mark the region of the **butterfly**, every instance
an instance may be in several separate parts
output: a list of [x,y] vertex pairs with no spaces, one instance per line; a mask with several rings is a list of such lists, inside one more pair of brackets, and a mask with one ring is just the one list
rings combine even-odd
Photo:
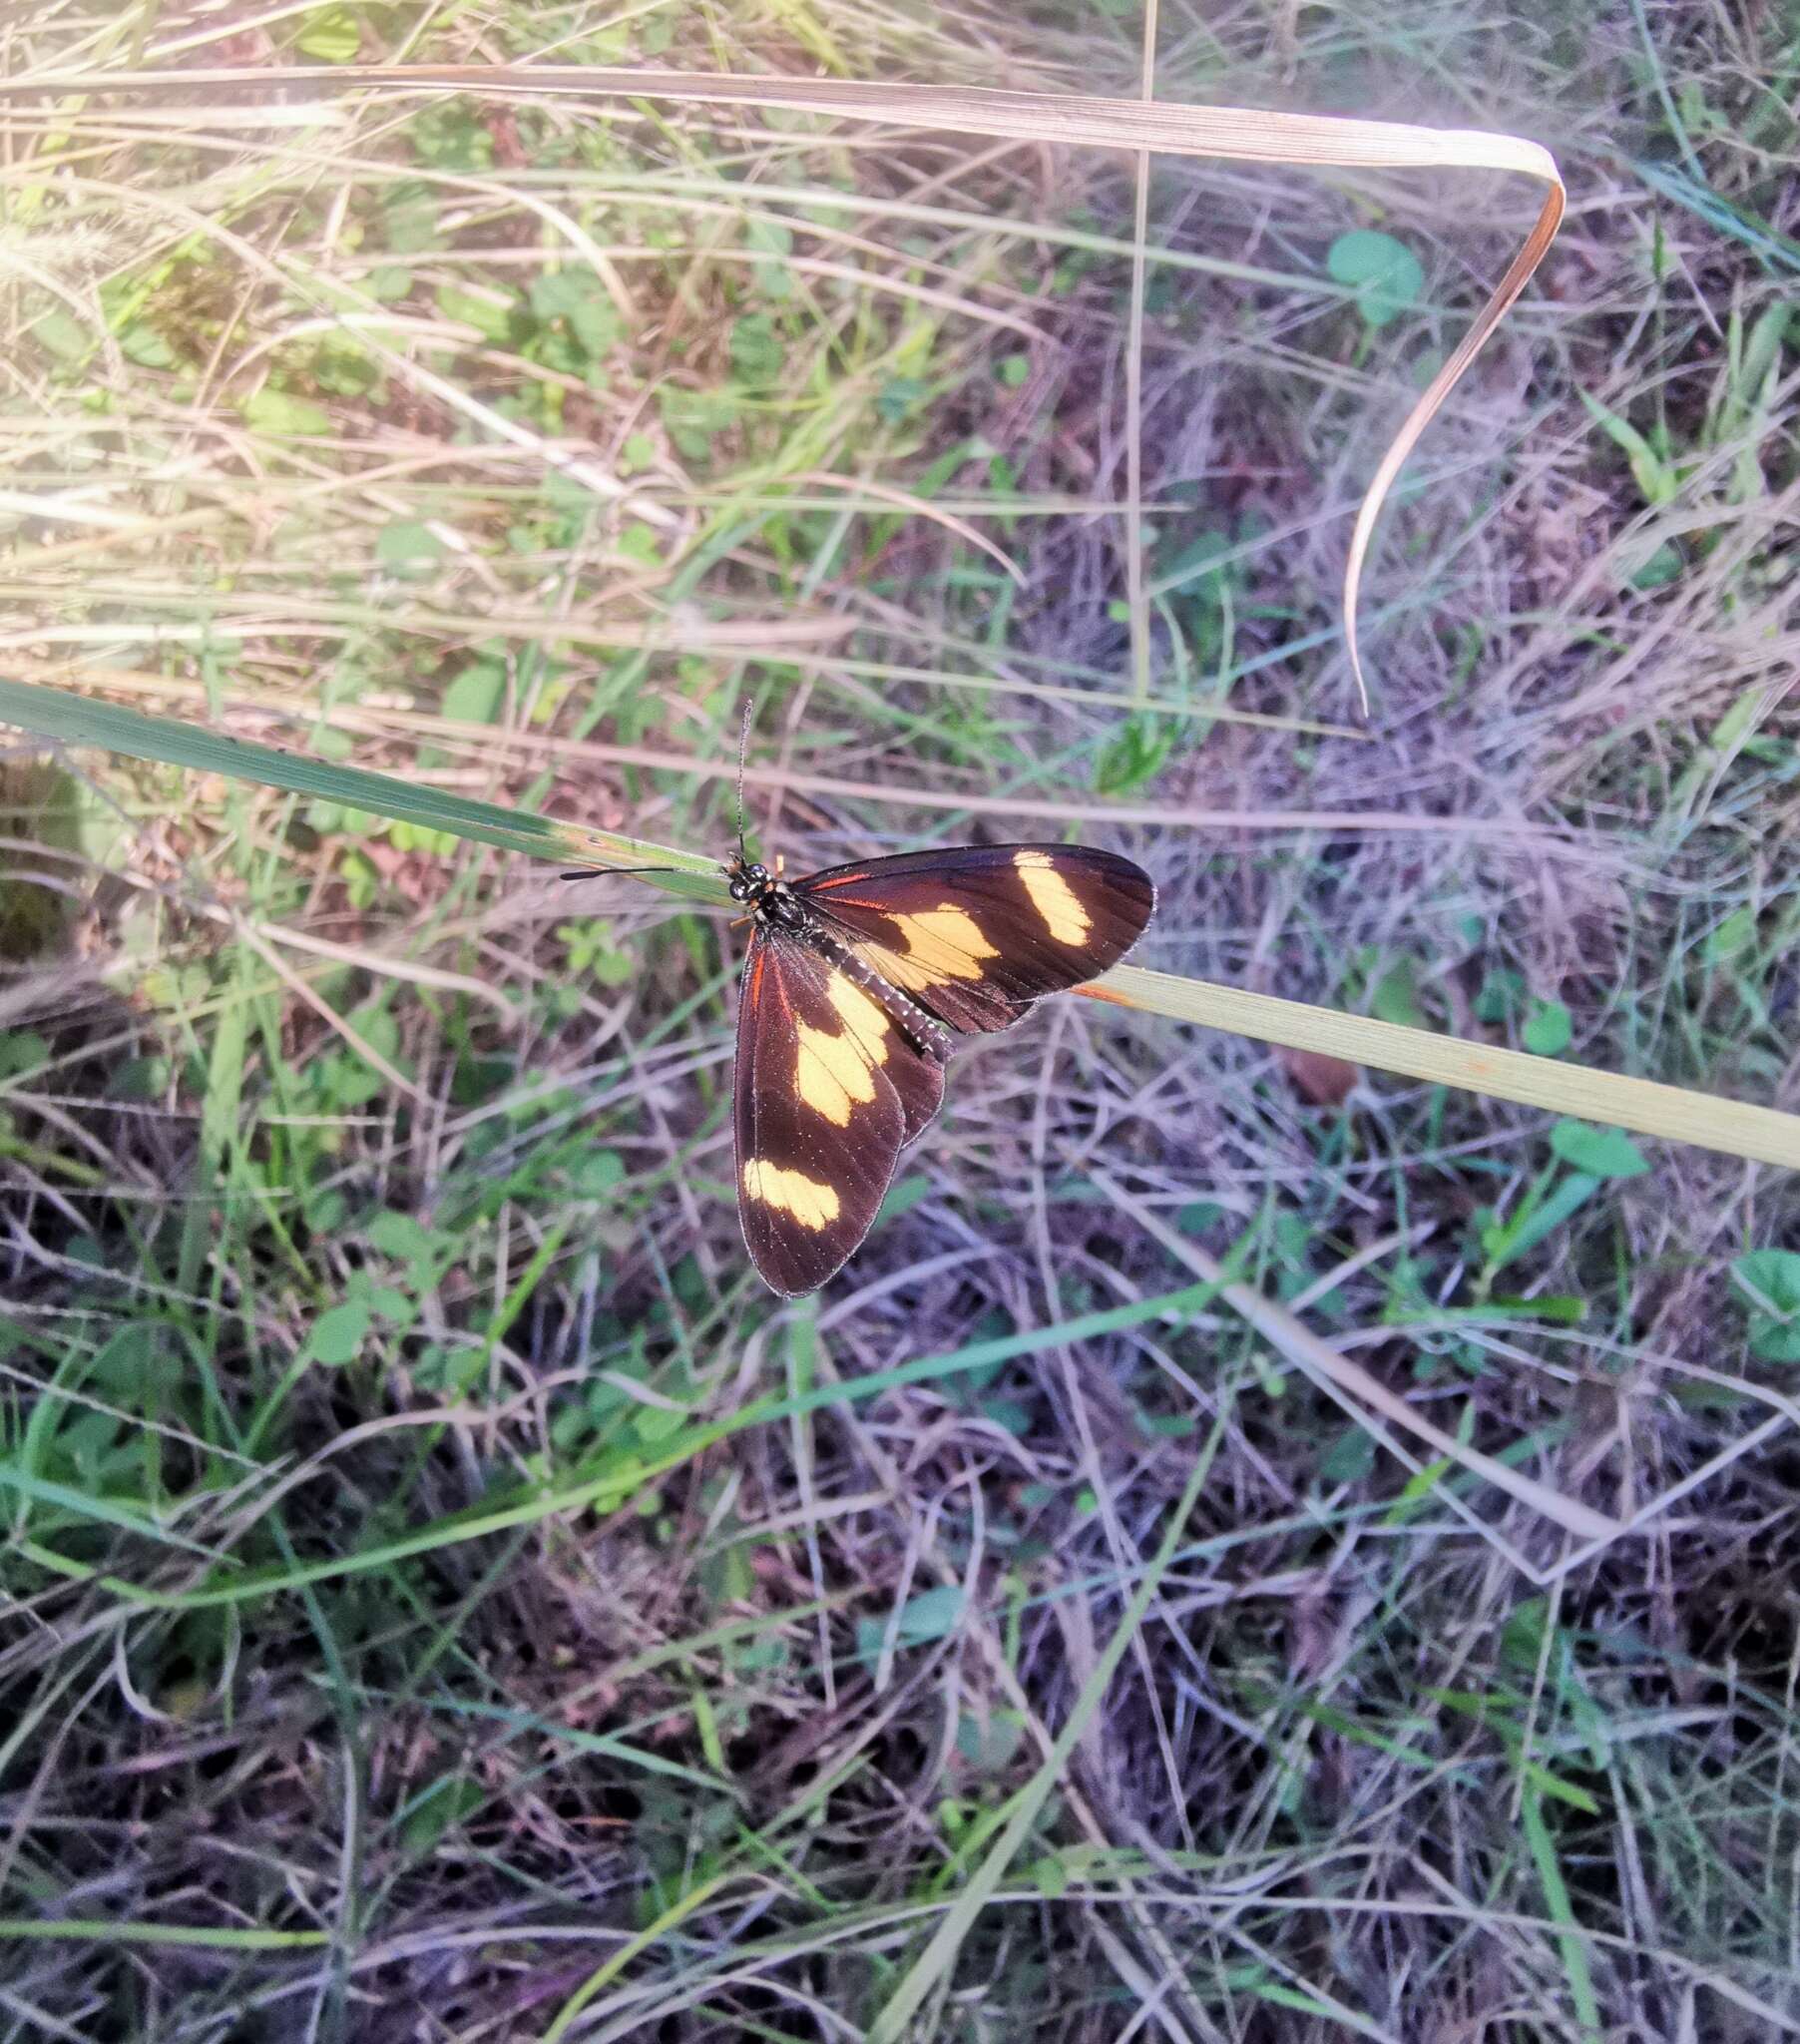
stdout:
[[947,1062],[958,1036],[1009,1029],[1040,997],[1094,979],[1127,953],[1150,919],[1156,894],[1149,876],[1129,859],[1107,851],[1046,843],[937,849],[852,862],[789,881],[739,851],[725,868],[730,893],[754,922],[742,978],[734,1083],[735,1169],[740,1222],[752,1264],[777,1294],[799,1296],[825,1283],[861,1245],[877,1218],[902,1152],[940,1112]]

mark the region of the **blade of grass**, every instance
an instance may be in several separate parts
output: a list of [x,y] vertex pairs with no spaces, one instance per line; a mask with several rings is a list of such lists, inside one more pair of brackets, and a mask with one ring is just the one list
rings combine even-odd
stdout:
[[1800,1168],[1800,1118],[1780,1111],[1426,1031],[1130,966],[1121,966],[1078,991],[1091,998],[1475,1093],[1789,1169]]
[[1545,1895],[1547,1914],[1563,1928],[1558,1941],[1577,2023],[1587,2039],[1597,2040],[1601,2034],[1601,2021],[1585,1944],[1543,1810],[1541,1791],[1533,1786],[1526,1790],[1521,1811],[1527,1841]]
[[542,2044],[554,2044],[566,2036],[582,2009],[632,1962],[635,1958],[710,1901],[737,1874],[721,1874],[702,1882],[677,1899],[653,1922],[613,1953],[569,1996],[543,2035]]
[[[541,857],[606,866],[656,864],[675,868],[671,874],[644,876],[653,882],[698,878],[709,883],[703,898],[726,899],[716,859],[513,809],[225,735],[178,720],[158,718],[73,693],[0,679],[0,720],[39,737],[251,781]],[[693,888],[671,888],[692,899]]]
[[1613,1539],[1625,1530],[1622,1524],[1449,1436],[1357,1364],[1314,1334],[1292,1311],[1250,1285],[1229,1278],[1226,1270],[1096,1170],[1092,1181],[1185,1268],[1218,1286],[1220,1297],[1297,1367],[1324,1379],[1438,1449],[1441,1454],[1583,1539]]
[[178,1591],[153,1590],[110,1576],[98,1577],[104,1587],[131,1603],[162,1609],[191,1610],[284,1592],[311,1583],[388,1566],[400,1560],[585,1508],[607,1498],[623,1499],[728,1437],[749,1428],[837,1404],[864,1401],[898,1385],[925,1382],[1162,1318],[1175,1318],[1201,1309],[1218,1295],[1217,1283],[1199,1282],[1044,1327],[973,1343],[959,1349],[817,1388],[793,1397],[769,1397],[746,1406],[726,1419],[686,1431],[653,1457],[611,1453],[604,1467],[554,1489],[527,1488],[506,1502],[447,1519],[377,1547],[283,1569],[249,1571],[231,1583]]
[[[1800,1167],[1800,1119],[1781,1112],[1383,1022],[1125,965],[1081,992],[1117,1004],[1446,1085],[1788,1168]],[[726,900],[717,860],[639,839],[597,831],[212,732],[51,689],[0,680],[0,717],[40,736],[253,780],[539,856],[613,866],[662,863],[675,871],[641,875],[648,883],[687,899]]]
[[0,1490],[13,1490],[28,1500],[73,1514],[85,1522],[98,1522],[152,1542],[179,1548],[224,1566],[230,1564],[218,1550],[184,1536],[108,1499],[98,1492],[80,1489],[28,1473],[11,1462],[0,1461]]
[[331,1933],[324,1931],[289,1931],[225,1928],[138,1921],[130,1922],[106,1919],[0,1918],[0,1939],[62,1941],[191,1947],[226,1951],[264,1951],[317,1948],[331,1944]]

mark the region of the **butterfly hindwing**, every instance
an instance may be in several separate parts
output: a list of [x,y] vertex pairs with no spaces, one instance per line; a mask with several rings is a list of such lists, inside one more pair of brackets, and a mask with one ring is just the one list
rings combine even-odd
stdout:
[[797,934],[760,926],[752,936],[743,979],[737,1038],[735,1121],[738,1204],[746,1245],[759,1273],[775,1290],[793,1297],[822,1284],[860,1244],[876,1218],[902,1148],[937,1114],[943,1097],[941,1057],[908,1030],[853,963]]
[[1136,864],[1109,851],[1058,844],[959,847],[890,856],[829,868],[793,884],[793,891],[820,922],[840,936],[879,974],[954,1029],[977,1032],[1009,1028],[1036,998],[1092,980],[1122,958],[1145,927],[1154,905],[1154,885]]

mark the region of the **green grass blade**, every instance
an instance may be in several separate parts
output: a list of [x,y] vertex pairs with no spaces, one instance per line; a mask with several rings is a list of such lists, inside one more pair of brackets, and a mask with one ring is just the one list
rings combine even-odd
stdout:
[[669,878],[691,875],[716,883],[719,863],[711,858],[505,807],[387,775],[233,738],[179,720],[155,717],[73,693],[0,679],[0,719],[38,737],[249,781],[539,857],[598,865],[657,864],[675,868]]
[[227,1951],[263,1951],[314,1949],[331,1943],[329,1931],[285,1931],[102,1919],[0,1918],[0,1940],[37,1940],[190,1947]]
[[285,1568],[249,1571],[229,1582],[178,1593],[149,1590],[114,1577],[101,1578],[106,1588],[133,1603],[167,1610],[192,1610],[268,1596],[337,1577],[383,1568],[408,1558],[629,1496],[736,1432],[828,1406],[865,1400],[895,1386],[933,1380],[990,1363],[1162,1318],[1199,1311],[1219,1294],[1219,1282],[1199,1282],[1033,1330],[974,1343],[962,1349],[814,1389],[798,1397],[761,1399],[721,1421],[687,1430],[653,1458],[612,1452],[603,1470],[554,1489],[532,1489],[506,1503],[491,1504],[366,1550]]
[[14,1490],[31,1501],[71,1514],[83,1520],[107,1524],[116,1529],[153,1542],[176,1547],[228,1567],[229,1563],[220,1551],[178,1533],[126,1507],[116,1504],[98,1491],[80,1489],[31,1474],[9,1462],[0,1462],[0,1490]]
[[1558,1940],[1576,2019],[1584,2035],[1597,2040],[1601,2033],[1601,2019],[1585,1946],[1550,1830],[1544,1819],[1540,1790],[1528,1786],[1523,1798],[1522,1815],[1526,1839],[1543,1888],[1548,1915],[1564,1928]]

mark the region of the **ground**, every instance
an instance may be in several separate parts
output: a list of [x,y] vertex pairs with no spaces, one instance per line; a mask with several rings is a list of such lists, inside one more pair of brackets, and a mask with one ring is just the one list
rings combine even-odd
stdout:
[[[1794,1492],[1800,1203],[1785,1173],[1077,999],[965,1054],[869,1245],[818,1299],[784,1307],[747,1271],[732,1209],[728,1098],[737,930],[632,879],[582,879],[436,824],[430,798],[460,795],[721,857],[733,846],[738,705],[753,703],[746,820],[795,869],[930,841],[1078,835],[1139,858],[1160,888],[1145,966],[1792,1109],[1795,557],[1800,16],[1697,5],[1162,11],[1156,97],[1513,131],[1558,153],[1572,210],[1544,269],[1412,458],[1372,553],[1362,615],[1372,714],[1359,718],[1338,603],[1351,512],[1393,429],[1519,247],[1537,200],[1521,180],[1154,160],[1140,192],[1150,259],[1134,292],[1135,158],[745,107],[349,87],[348,63],[632,65],[1139,95],[1143,17],[1131,0],[938,12],[867,4],[157,6],[13,12],[5,75],[64,82],[8,104],[5,675],[168,720],[188,766],[10,743],[0,769],[0,2038],[851,2040],[1755,2039],[1800,2030]],[[1632,1530],[1598,1542],[1334,1393],[1319,1356],[1355,1363],[1453,1441]],[[66,73],[317,67],[320,90],[79,89]],[[301,793],[204,770],[209,728],[298,757]],[[415,805],[387,822],[332,796],[335,766],[395,775]],[[1132,633],[1131,419],[1146,625]]]

